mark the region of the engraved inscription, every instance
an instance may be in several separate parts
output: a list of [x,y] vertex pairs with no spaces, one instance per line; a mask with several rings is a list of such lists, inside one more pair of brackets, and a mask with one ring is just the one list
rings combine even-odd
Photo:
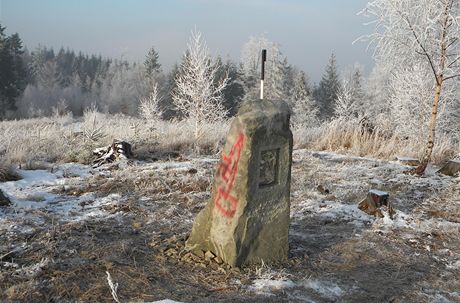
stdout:
[[279,149],[268,150],[262,151],[260,156],[259,173],[259,188],[273,185],[277,183],[277,176],[279,156]]

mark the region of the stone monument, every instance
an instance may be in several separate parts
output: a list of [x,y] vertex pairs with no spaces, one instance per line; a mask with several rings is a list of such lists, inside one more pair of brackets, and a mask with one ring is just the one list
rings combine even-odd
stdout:
[[211,251],[230,265],[238,267],[250,264],[277,262],[288,258],[288,236],[290,212],[290,182],[292,155],[292,134],[289,127],[290,109],[284,101],[257,100],[243,104],[231,125],[213,183],[212,195],[206,206],[196,217],[191,234],[186,243],[186,248],[193,252]]

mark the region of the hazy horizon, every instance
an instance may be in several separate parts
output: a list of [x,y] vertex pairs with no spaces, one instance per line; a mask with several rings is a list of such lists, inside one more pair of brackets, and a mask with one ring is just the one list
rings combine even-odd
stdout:
[[138,62],[142,62],[149,48],[153,46],[159,53],[161,63],[166,70],[179,61],[186,47],[191,31],[195,26],[202,33],[213,54],[219,54],[224,58],[239,59],[242,46],[249,40],[250,36],[257,36],[264,33],[268,39],[281,45],[281,50],[290,63],[306,71],[313,81],[317,82],[320,78],[331,52],[335,52],[339,68],[342,72],[356,63],[363,65],[367,74],[372,67],[373,61],[365,43],[351,43],[358,37],[369,32],[372,28],[362,24],[367,20],[355,14],[366,5],[367,1],[357,0],[346,2],[338,0],[329,0],[320,2],[293,0],[282,1],[270,0],[233,1],[221,0],[185,0],[153,1],[141,0],[131,1],[111,0],[68,2],[53,0],[36,1],[28,0],[0,0],[0,21],[2,26],[6,26],[8,34],[17,32],[28,49],[32,50],[40,45],[56,49],[63,47],[86,53]]

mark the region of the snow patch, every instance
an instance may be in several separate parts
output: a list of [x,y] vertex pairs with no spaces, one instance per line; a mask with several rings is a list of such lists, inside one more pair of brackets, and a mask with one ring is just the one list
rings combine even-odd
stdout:
[[460,261],[455,261],[457,262],[454,262],[450,264],[446,265],[447,269],[458,270],[460,270]]
[[168,299],[164,299],[163,300],[148,302],[145,303],[183,303],[181,302]]
[[252,285],[248,287],[248,290],[262,295],[269,295],[267,296],[273,295],[273,292],[277,292],[285,289],[292,288],[296,286],[294,282],[288,279],[272,280],[274,279],[254,279]]
[[330,282],[324,282],[317,280],[308,280],[304,282],[303,281],[303,286],[306,288],[314,290],[314,291],[320,295],[329,299],[336,299],[340,297],[341,297],[344,292],[339,286]]

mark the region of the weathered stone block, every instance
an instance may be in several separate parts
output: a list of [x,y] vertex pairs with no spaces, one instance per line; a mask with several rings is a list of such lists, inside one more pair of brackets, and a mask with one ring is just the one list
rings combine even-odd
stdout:
[[448,161],[438,172],[444,174],[444,175],[453,176],[456,174],[458,174],[460,171],[460,161],[452,160]]
[[260,100],[243,104],[230,128],[214,180],[211,197],[206,206],[196,217],[191,234],[185,245],[189,250],[211,251],[230,265],[240,267],[241,265],[280,261],[288,258],[288,238],[290,203],[290,179],[292,156],[292,134],[289,128],[290,111],[286,103],[281,101]]

